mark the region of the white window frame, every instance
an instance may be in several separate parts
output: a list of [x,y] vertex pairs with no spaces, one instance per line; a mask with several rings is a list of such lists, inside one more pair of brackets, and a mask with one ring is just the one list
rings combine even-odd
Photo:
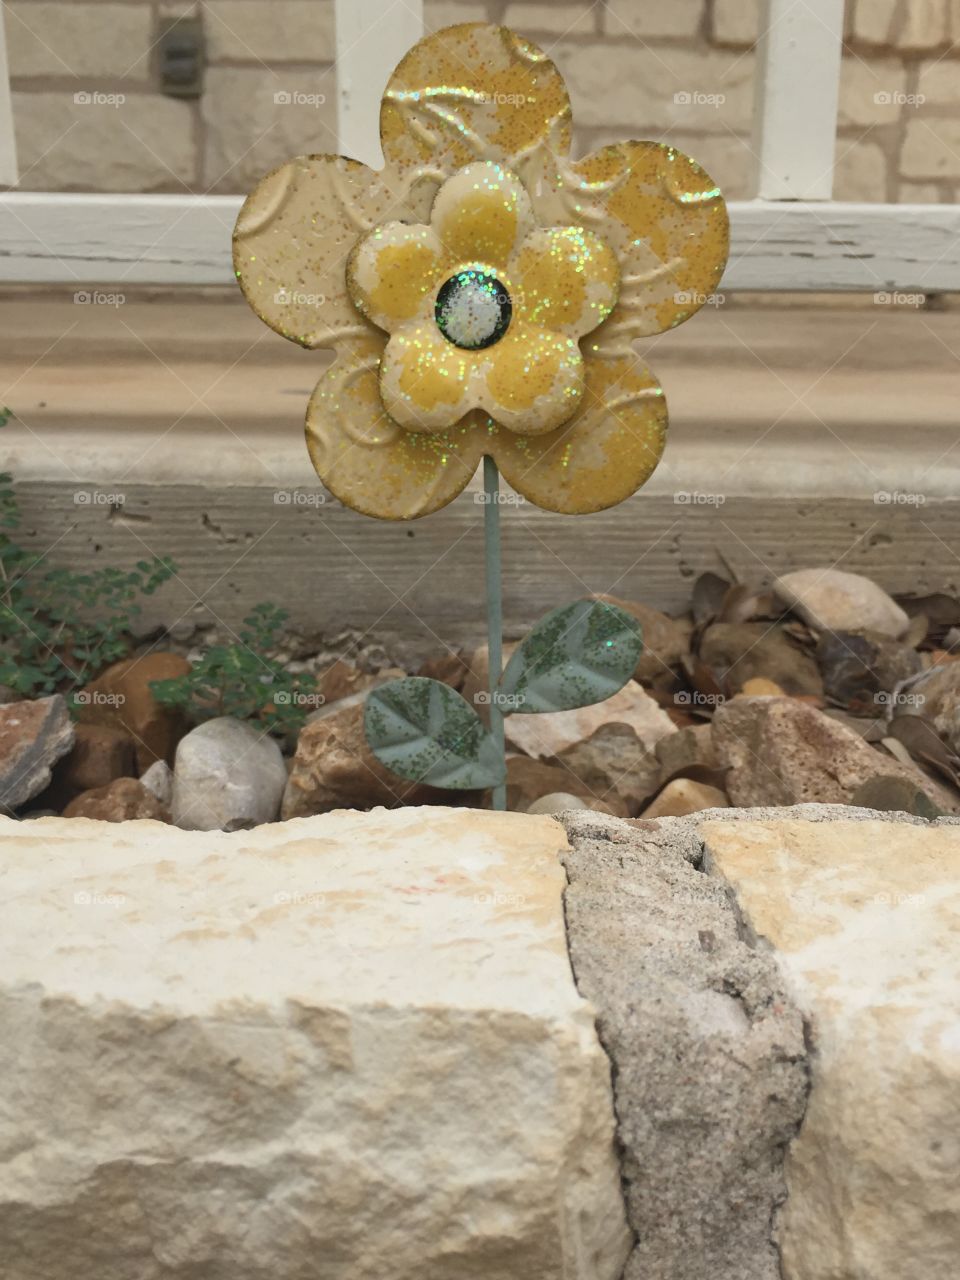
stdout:
[[[722,287],[731,290],[960,292],[960,208],[944,205],[843,203],[831,201],[842,43],[844,0],[765,0],[754,140],[758,162],[757,199],[731,203],[732,251]],[[0,283],[223,284],[233,280],[230,233],[242,196],[36,193],[0,192]],[[400,52],[414,43],[424,30],[420,0],[398,0],[385,10],[382,0],[336,0],[339,140],[341,152],[378,165],[377,117],[380,92]],[[16,161],[3,26],[0,21],[0,181],[15,182]]]

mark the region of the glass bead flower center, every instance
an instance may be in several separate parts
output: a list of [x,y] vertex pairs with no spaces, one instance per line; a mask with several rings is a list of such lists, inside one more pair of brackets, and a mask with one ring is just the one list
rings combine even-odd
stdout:
[[469,350],[483,349],[497,342],[508,329],[512,313],[512,305],[509,294],[500,280],[490,273],[478,268],[469,268],[461,271],[447,280],[439,290],[435,307],[436,322],[441,332],[447,340],[458,347]]

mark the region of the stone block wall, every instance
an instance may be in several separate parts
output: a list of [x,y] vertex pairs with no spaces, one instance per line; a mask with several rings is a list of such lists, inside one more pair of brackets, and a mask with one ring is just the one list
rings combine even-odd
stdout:
[[[146,0],[11,0],[4,7],[23,189],[234,193],[247,190],[269,168],[296,152],[336,150],[336,72],[332,0],[209,0],[195,4],[150,3]],[[536,40],[560,65],[573,95],[579,152],[624,137],[661,137],[698,156],[733,199],[752,195],[751,117],[759,0],[425,0],[429,29],[459,21],[502,20]],[[848,0],[838,148],[837,199],[951,202],[960,182],[960,0]],[[201,13],[207,42],[204,90],[196,99],[175,99],[160,92],[156,44],[160,24],[174,15]]]

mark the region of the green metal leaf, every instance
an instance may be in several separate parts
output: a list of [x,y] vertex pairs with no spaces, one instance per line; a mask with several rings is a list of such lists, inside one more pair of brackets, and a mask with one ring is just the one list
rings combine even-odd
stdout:
[[438,681],[422,677],[408,677],[382,685],[370,693],[365,704],[364,725],[367,741],[376,758],[395,773],[406,779],[446,789],[480,789],[496,785],[504,779],[504,768],[494,741],[474,710],[457,691]]
[[581,600],[554,610],[539,621],[517,648],[507,666],[500,684],[501,708],[504,714],[551,712],[572,709],[603,701],[621,689],[633,674],[642,648],[641,628],[635,618],[617,607],[601,601]]

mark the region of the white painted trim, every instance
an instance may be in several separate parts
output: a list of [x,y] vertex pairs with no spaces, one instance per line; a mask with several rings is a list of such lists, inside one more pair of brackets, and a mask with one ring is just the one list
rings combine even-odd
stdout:
[[379,139],[379,112],[382,93],[394,68],[401,58],[423,35],[423,6],[421,0],[335,0],[338,136],[340,153],[379,169],[383,162]]
[[8,63],[6,51],[3,6],[0,6],[0,185],[15,185],[18,180],[18,172]]
[[[0,192],[0,283],[155,284],[225,284],[232,280],[231,231],[242,196],[106,195]],[[731,204],[732,236],[731,259],[722,287],[731,290],[874,291],[937,292],[960,291],[960,207],[948,205],[812,204],[755,201]]]
[[832,194],[843,33],[844,0],[766,0],[759,44],[753,148],[758,160],[757,191],[759,198],[774,200],[829,200]]

